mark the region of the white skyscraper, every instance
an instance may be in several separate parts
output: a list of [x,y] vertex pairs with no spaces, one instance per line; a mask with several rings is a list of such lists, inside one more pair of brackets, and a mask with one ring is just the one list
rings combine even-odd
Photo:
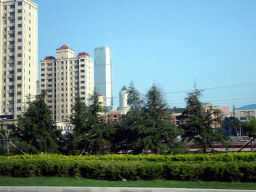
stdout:
[[103,46],[105,47],[101,47],[95,48],[94,55],[94,79],[95,89],[97,93],[101,94],[105,97],[106,101],[106,107],[110,109],[113,105],[113,82],[112,63],[112,58],[111,47],[107,46]]
[[11,115],[15,120],[22,114],[26,100],[26,96],[31,95],[36,95],[37,91],[37,83],[36,85],[38,70],[37,71],[38,53],[38,6],[31,0],[0,0],[0,76],[1,74],[0,83],[1,90],[0,99],[0,115]]

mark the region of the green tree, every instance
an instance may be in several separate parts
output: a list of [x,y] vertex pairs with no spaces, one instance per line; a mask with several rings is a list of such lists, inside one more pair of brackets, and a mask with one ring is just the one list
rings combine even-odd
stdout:
[[21,137],[22,142],[17,145],[18,147],[20,146],[23,151],[31,153],[35,153],[37,149],[39,152],[50,153],[58,152],[58,140],[63,139],[61,131],[56,129],[55,123],[52,119],[51,114],[53,114],[45,102],[45,98],[46,92],[42,92],[41,94],[37,95],[35,99],[32,102],[29,98],[28,107],[23,114],[18,123],[19,130]]
[[206,112],[205,112],[201,102],[200,103],[199,99],[201,96],[201,91],[197,89],[196,88],[193,92],[189,93],[187,98],[185,99],[186,101],[186,107],[184,111],[181,116],[182,121],[184,122],[181,126],[185,132],[184,134],[184,138],[188,141],[194,140],[194,143],[204,150],[202,151],[206,152],[207,147],[211,147],[213,142],[218,142],[225,143],[225,140],[229,138],[225,136],[219,130],[221,129],[219,128],[213,128],[212,125],[216,123],[221,123],[221,111],[217,109],[212,109],[212,107]]
[[70,121],[74,128],[74,133],[72,136],[73,141],[72,143],[74,148],[79,149],[77,150],[82,150],[82,153],[90,149],[94,154],[102,154],[106,152],[104,145],[108,146],[111,144],[108,138],[110,134],[114,134],[115,130],[110,126],[106,125],[105,117],[103,116],[105,109],[98,100],[98,95],[95,91],[94,94],[90,97],[89,102],[89,107],[87,107],[80,97],[76,97],[76,102],[73,108],[75,112],[71,117]]
[[254,119],[250,118],[248,122],[247,120],[242,126],[242,127],[244,130],[244,131],[248,132],[250,137],[255,137],[256,135],[256,119]]
[[142,137],[136,142],[136,146],[142,147],[146,150],[151,150],[153,153],[159,150],[163,153],[169,153],[176,149],[180,145],[176,140],[177,136],[183,133],[183,130],[175,126],[171,122],[171,117],[168,108],[167,104],[164,100],[161,91],[154,84],[148,92],[146,96],[146,102],[142,109],[142,113],[143,112],[138,124],[137,124],[131,129],[137,130],[139,135]]
[[222,126],[224,133],[224,135],[228,136],[233,135],[237,136],[239,133],[241,127],[241,123],[239,119],[235,117],[225,117],[223,121],[222,122]]
[[135,87],[133,83],[134,82],[131,82],[128,88],[127,92],[128,96],[127,103],[130,107],[130,110],[124,115],[122,115],[122,121],[120,122],[114,123],[114,125],[117,129],[116,132],[116,136],[112,141],[113,145],[112,146],[112,150],[116,153],[121,150],[128,152],[128,150],[133,148],[134,155],[142,152],[144,147],[142,146],[135,146],[135,143],[139,140],[141,136],[136,129],[132,129],[141,122],[142,113],[142,109],[144,102],[141,98],[141,96],[139,92]]

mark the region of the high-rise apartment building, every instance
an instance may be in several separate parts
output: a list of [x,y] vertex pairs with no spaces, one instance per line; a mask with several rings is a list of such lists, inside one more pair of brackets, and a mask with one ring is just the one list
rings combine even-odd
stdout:
[[103,46],[105,47],[101,47],[95,48],[94,55],[94,80],[96,92],[103,95],[105,97],[106,101],[106,107],[108,108],[113,106],[113,82],[112,63],[112,58],[111,47],[107,46]]
[[58,49],[56,49],[56,58],[51,56],[47,56],[44,60],[40,61],[40,88],[41,92],[45,90],[47,91],[46,102],[49,107],[53,113],[53,118],[57,123],[62,122],[69,117],[72,113],[72,108],[75,103],[75,98],[78,94],[82,98],[85,103],[88,104],[88,100],[94,91],[94,71],[93,60],[87,53],[83,52],[74,57],[74,50],[67,45],[63,45]]
[[1,76],[0,81],[1,92],[0,97],[0,115],[11,115],[15,119],[20,116],[23,111],[27,96],[30,94],[31,96],[36,95],[37,68],[38,50],[38,14],[37,5],[31,0],[0,0],[0,72]]

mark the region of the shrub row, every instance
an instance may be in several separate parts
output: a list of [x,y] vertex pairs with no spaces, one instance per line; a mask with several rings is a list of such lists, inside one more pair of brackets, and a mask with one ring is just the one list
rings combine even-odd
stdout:
[[128,180],[139,180],[160,179],[164,178],[168,180],[197,181],[229,181],[252,182],[256,182],[256,162],[244,162],[240,161],[234,162],[191,162],[163,162],[117,161],[101,161],[97,160],[95,161],[91,160],[85,161],[80,160],[70,161],[63,160],[59,161],[39,159],[37,160],[0,160],[0,175],[4,176],[21,177],[47,176],[68,177],[80,177],[94,179],[119,180],[124,178]]
[[226,153],[222,154],[196,154],[174,155],[116,155],[118,154],[99,156],[92,155],[76,156],[69,156],[53,154],[39,155],[26,155],[4,156],[0,156],[0,160],[5,159],[42,159],[63,160],[101,160],[110,161],[114,160],[127,161],[147,161],[151,162],[152,161],[156,162],[177,161],[223,161],[227,162],[234,161],[242,161],[247,162],[256,161],[256,153]]

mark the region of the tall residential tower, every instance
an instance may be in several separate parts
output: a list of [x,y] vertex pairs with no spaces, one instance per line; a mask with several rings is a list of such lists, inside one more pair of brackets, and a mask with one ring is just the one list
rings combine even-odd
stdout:
[[106,101],[106,107],[110,109],[113,105],[113,82],[112,63],[112,58],[111,47],[107,46],[103,46],[105,47],[101,47],[95,48],[94,55],[94,80],[96,92],[103,95],[105,97]]
[[36,83],[37,79],[38,45],[38,14],[37,5],[31,0],[0,0],[0,76],[1,74],[0,83],[1,90],[0,99],[0,115],[11,115],[15,119],[20,116],[23,111],[26,100],[26,96],[31,95],[31,96],[36,95],[37,91]]
[[74,50],[67,45],[62,45],[60,48],[56,49],[56,58],[51,56],[47,56],[44,60],[40,61],[40,74],[41,78],[40,83],[40,91],[47,91],[46,102],[49,107],[53,113],[53,118],[57,123],[64,122],[64,120],[69,118],[72,113],[72,108],[75,103],[75,97],[79,95],[88,106],[88,100],[94,91],[94,87],[93,60],[88,54],[84,52],[80,53],[76,56],[74,56]]

